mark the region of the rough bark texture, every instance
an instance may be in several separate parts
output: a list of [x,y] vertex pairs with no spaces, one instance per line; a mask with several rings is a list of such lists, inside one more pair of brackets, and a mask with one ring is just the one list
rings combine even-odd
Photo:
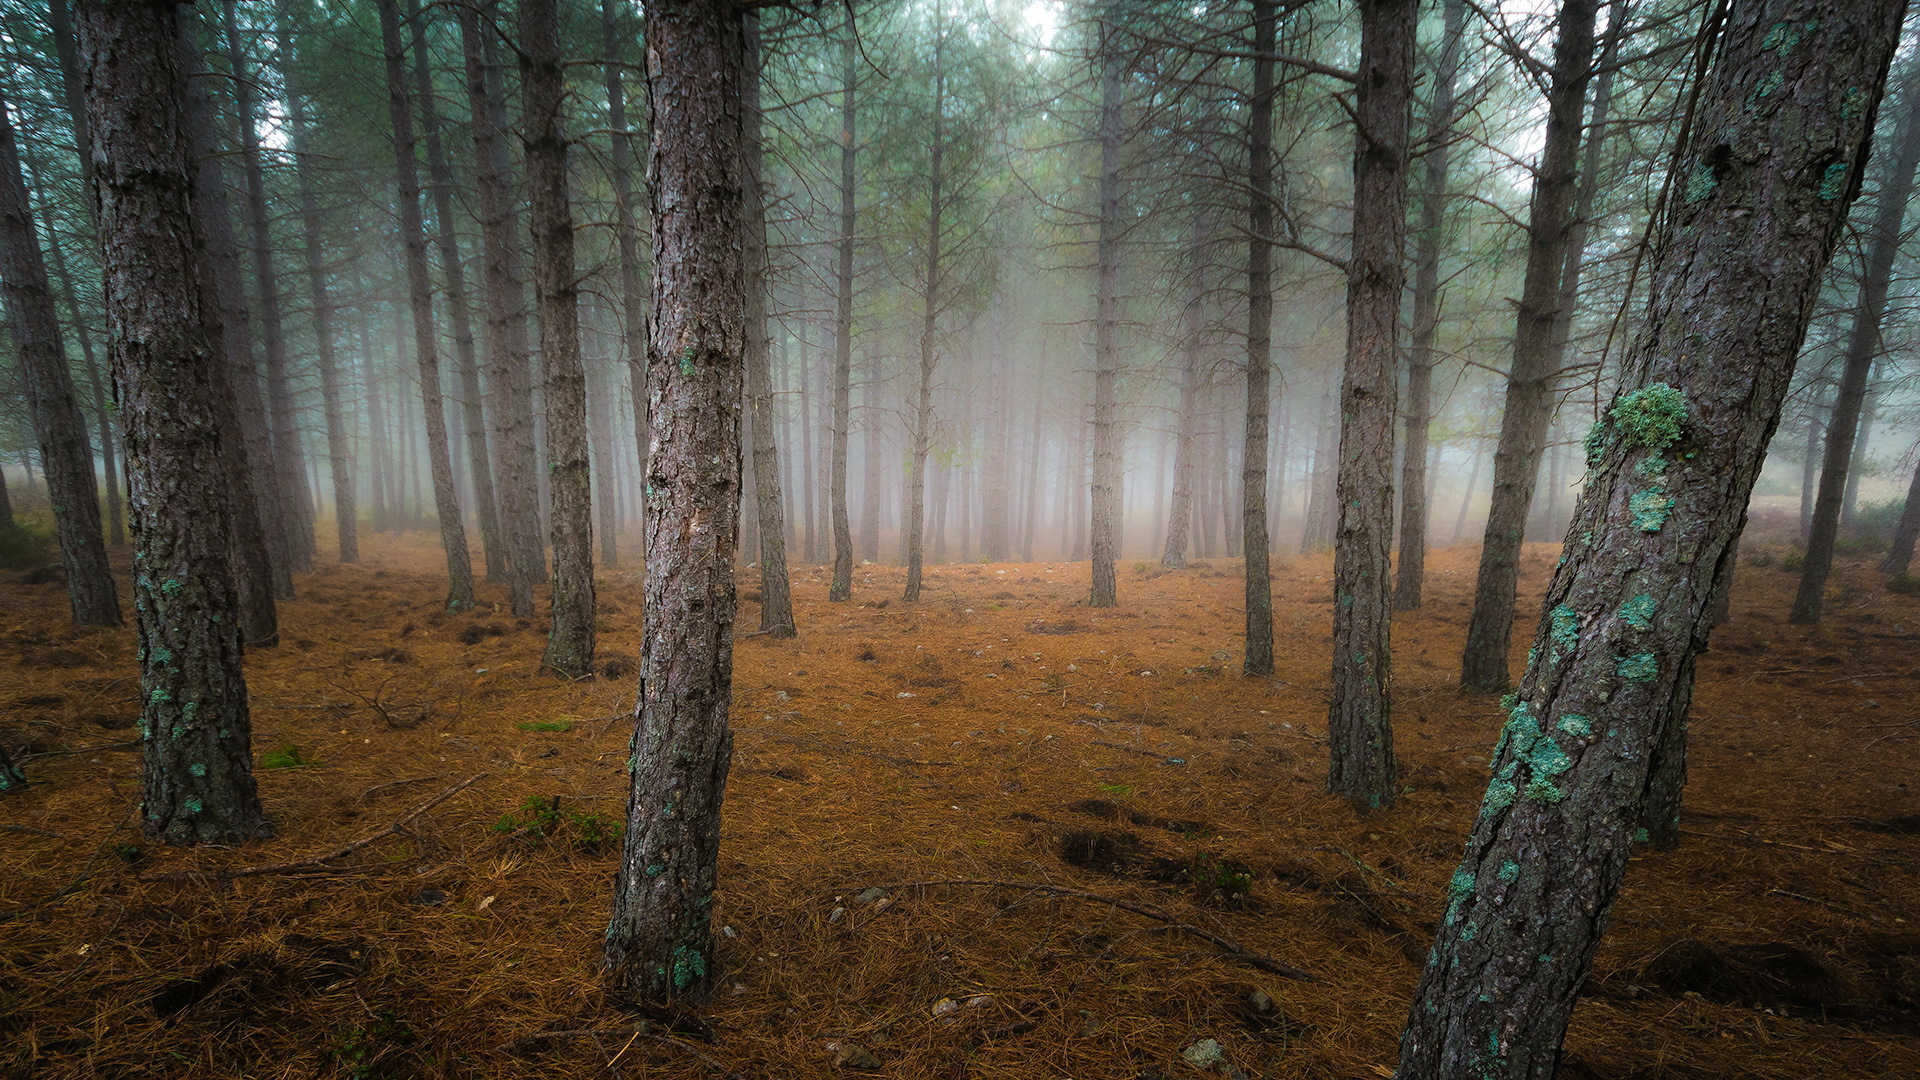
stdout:
[[1275,0],[1253,0],[1254,60],[1248,131],[1249,162],[1248,179],[1249,217],[1247,271],[1248,327],[1246,346],[1246,403],[1242,465],[1242,533],[1244,556],[1245,647],[1242,673],[1262,677],[1273,675],[1273,621],[1269,556],[1267,489],[1269,451],[1272,295],[1273,171],[1272,133],[1274,100],[1274,59],[1277,17]]
[[249,715],[236,596],[228,557],[227,492],[216,408],[220,354],[207,333],[216,316],[206,305],[203,275],[204,243],[189,208],[193,174],[186,128],[186,81],[171,3],[86,0],[77,13],[94,162],[94,197],[100,236],[108,347],[125,433],[133,491],[131,507],[143,744],[140,817],[143,831],[171,843],[236,843],[268,833],[251,772]]
[[745,332],[743,361],[752,432],[751,440],[761,585],[760,630],[772,638],[792,638],[796,633],[787,560],[784,496],[776,437],[767,308],[768,268],[765,209],[762,185],[763,161],[758,14],[746,14],[747,47],[742,157]]
[[1417,0],[1362,0],[1359,82],[1355,100],[1354,217],[1347,294],[1347,355],[1341,390],[1334,587],[1334,615],[1329,790],[1363,808],[1376,809],[1394,803],[1396,774],[1390,708],[1390,561],[1393,519],[1393,476],[1400,306],[1403,287],[1408,140]]
[[[1895,151],[1882,176],[1861,275],[1861,285],[1834,404],[1827,426],[1819,483],[1796,596],[1788,620],[1794,624],[1812,624],[1820,620],[1852,469],[1856,440],[1864,430],[1861,420],[1872,372],[1884,349],[1880,329],[1901,241],[1906,208],[1913,190],[1916,168],[1920,168],[1920,119],[1910,104],[1901,120],[1894,142]],[[1914,64],[1902,77],[1909,104],[1920,91],[1920,63]]]
[[[48,486],[73,620],[81,625],[118,626],[123,621],[107,557],[92,449],[71,376],[50,283],[35,226],[7,102],[0,100],[0,291],[21,370]],[[110,440],[103,447],[109,459],[114,451]]]
[[931,120],[927,181],[927,230],[922,249],[925,255],[918,340],[918,366],[909,457],[908,500],[904,547],[907,570],[904,600],[918,602],[922,587],[926,509],[926,473],[934,426],[934,382],[939,358],[936,336],[942,286],[944,226],[944,108],[945,104],[944,27],[935,28]]
[[1402,452],[1399,556],[1393,607],[1401,612],[1422,607],[1425,557],[1429,534],[1427,453],[1432,416],[1431,395],[1432,374],[1438,360],[1434,348],[1440,313],[1440,262],[1445,233],[1456,89],[1467,14],[1465,0],[1445,0],[1441,50],[1433,77],[1417,228],[1415,238],[1411,349],[1407,357],[1408,379],[1404,406],[1405,440]]
[[542,666],[567,678],[591,676],[595,649],[595,592],[593,574],[590,464],[586,425],[585,373],[580,344],[573,227],[567,175],[564,74],[558,39],[556,0],[520,0],[519,25],[524,102],[523,124],[542,364],[552,549],[551,630]]
[[395,0],[378,0],[395,155],[398,221],[408,283],[415,356],[419,375],[435,506],[450,579],[447,607],[449,611],[469,611],[475,603],[471,559],[454,488],[438,356],[431,283],[427,257],[405,58]]
[[649,183],[654,234],[649,353],[650,414],[657,424],[647,481],[654,495],[646,507],[646,611],[627,823],[605,950],[614,993],[645,1003],[696,1003],[708,997],[718,977],[710,918],[717,879],[721,805],[732,748],[729,727],[740,474],[739,415],[742,387],[744,269],[741,249],[743,98],[746,69],[742,18],[733,5],[712,0],[660,0],[647,7],[646,41],[653,107]]
[[1735,0],[1719,39],[1718,58],[1701,91],[1692,139],[1677,164],[1675,196],[1655,249],[1643,328],[1623,361],[1622,387],[1592,440],[1590,479],[1569,531],[1568,557],[1548,589],[1534,654],[1493,761],[1494,778],[1449,891],[1451,900],[1403,1035],[1400,1077],[1548,1078],[1559,1068],[1561,1038],[1623,878],[1655,756],[1690,689],[1692,661],[1705,646],[1724,569],[1731,557],[1830,254],[1856,189],[1884,73],[1898,38],[1903,0]]
[[1495,453],[1493,490],[1462,663],[1462,686],[1498,691],[1511,684],[1508,658],[1516,601],[1519,556],[1553,409],[1552,390],[1556,375],[1553,342],[1560,286],[1567,259],[1586,93],[1590,81],[1598,0],[1566,0],[1560,11],[1548,96],[1548,119],[1531,202],[1527,234],[1528,258],[1520,298],[1499,442]]
[[1121,447],[1118,414],[1119,353],[1116,332],[1119,313],[1120,163],[1123,136],[1122,98],[1127,68],[1119,40],[1119,0],[1108,0],[1099,29],[1100,97],[1098,119],[1099,156],[1094,344],[1093,453],[1090,506],[1091,584],[1089,606],[1110,608],[1118,604],[1115,566],[1121,525]]
[[829,495],[833,543],[833,567],[828,600],[843,601],[851,598],[853,551],[847,484],[851,411],[851,355],[852,351],[855,231],[857,227],[856,126],[856,97],[859,59],[852,6],[848,6],[848,24],[840,43],[843,85],[841,106],[840,159],[840,229],[836,252],[836,301]]

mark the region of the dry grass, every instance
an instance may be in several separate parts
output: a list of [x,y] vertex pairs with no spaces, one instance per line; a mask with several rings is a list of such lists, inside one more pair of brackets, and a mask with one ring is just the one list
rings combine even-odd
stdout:
[[[721,896],[723,988],[695,1034],[524,1039],[539,1032],[632,1029],[595,984],[612,867],[607,847],[493,829],[528,800],[620,818],[632,676],[563,685],[535,673],[543,629],[495,613],[443,616],[433,546],[419,536],[375,541],[361,567],[322,566],[283,610],[285,645],[249,656],[258,751],[296,748],[306,767],[261,769],[261,787],[279,836],[239,851],[177,851],[150,846],[125,828],[137,780],[132,632],[69,630],[57,585],[0,587],[0,736],[20,751],[33,783],[0,806],[0,1064],[31,1077],[827,1076],[837,1072],[830,1043],[868,1046],[891,1078],[1194,1076],[1179,1050],[1209,1036],[1250,1076],[1385,1077],[1453,861],[1478,801],[1499,718],[1494,702],[1453,687],[1474,561],[1469,549],[1434,554],[1431,604],[1397,624],[1399,748],[1408,794],[1394,813],[1364,820],[1322,793],[1329,559],[1294,559],[1276,573],[1277,679],[1238,678],[1238,566],[1221,562],[1176,573],[1123,564],[1120,609],[1086,609],[1084,564],[933,567],[923,603],[900,603],[901,570],[859,567],[854,604],[828,605],[820,569],[797,573],[798,641],[741,641]],[[1732,621],[1701,665],[1685,846],[1637,859],[1568,1038],[1570,1077],[1787,1079],[1920,1076],[1920,819],[1913,789],[1920,598],[1887,594],[1864,568],[1843,567],[1839,610],[1818,630],[1785,626],[1791,574],[1743,568]],[[1149,905],[1318,977],[1281,979],[1137,912],[1027,890],[898,884],[957,878],[1049,884]],[[489,774],[396,835],[311,873],[159,882],[140,875],[298,861],[379,831],[457,780]],[[638,580],[619,570],[603,574],[602,655],[627,658],[638,648]],[[1537,597],[1554,549],[1531,547],[1523,585]],[[1246,1007],[1256,987],[1279,1004],[1270,1015]],[[865,888],[892,885],[886,905],[857,901]]]

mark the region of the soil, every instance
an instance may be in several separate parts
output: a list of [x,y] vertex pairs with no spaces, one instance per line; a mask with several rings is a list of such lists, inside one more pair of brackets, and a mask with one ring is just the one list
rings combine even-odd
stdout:
[[[31,782],[0,800],[0,1060],[6,1076],[819,1077],[870,1067],[889,1077],[1194,1077],[1213,1039],[1224,1056],[1212,1074],[1330,1078],[1390,1077],[1404,1015],[1498,735],[1498,703],[1455,687],[1476,552],[1433,552],[1428,606],[1396,620],[1397,736],[1406,794],[1395,811],[1365,819],[1323,793],[1331,557],[1289,559],[1275,571],[1276,678],[1239,678],[1239,565],[1122,565],[1120,608],[1087,609],[1085,563],[930,567],[921,603],[901,603],[902,569],[860,566],[852,603],[828,604],[823,567],[795,572],[798,640],[740,639],[720,897],[722,991],[698,1016],[640,1019],[607,1003],[596,981],[625,776],[641,599],[637,571],[601,571],[602,679],[565,684],[536,672],[545,628],[497,609],[447,616],[434,545],[416,536],[366,538],[362,565],[322,565],[282,609],[283,645],[248,656],[261,791],[278,834],[241,850],[167,850],[129,829],[138,776],[133,632],[70,628],[58,582],[0,584],[0,733]],[[1750,539],[1728,622],[1701,661],[1682,847],[1637,856],[1567,1038],[1566,1077],[1616,1079],[1920,1077],[1920,715],[1920,597],[1890,595],[1865,560],[1840,566],[1830,617],[1816,629],[1785,624],[1796,576]],[[213,871],[297,862],[380,832],[455,784],[481,777],[396,832],[332,861],[225,879]],[[1521,608],[1532,613],[1558,549],[1528,546]]]

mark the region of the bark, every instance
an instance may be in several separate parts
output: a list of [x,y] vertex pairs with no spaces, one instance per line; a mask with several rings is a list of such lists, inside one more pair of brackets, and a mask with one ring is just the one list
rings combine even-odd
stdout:
[[[371,521],[376,532],[385,532],[390,526],[388,487],[388,452],[390,445],[386,432],[383,401],[366,310],[364,301],[356,313],[356,326],[361,355],[360,374],[366,413],[367,438],[370,445],[370,469]],[[356,280],[357,292],[364,296],[367,292],[364,281]]]
[[542,667],[566,678],[590,678],[594,659],[596,606],[593,570],[590,461],[586,427],[585,373],[580,342],[573,225],[567,172],[564,69],[558,39],[557,0],[521,0],[518,9],[524,103],[523,109],[524,151],[529,191],[536,303],[539,317],[552,549],[551,629]]
[[475,604],[471,559],[453,483],[424,227],[404,50],[396,0],[378,0],[395,159],[398,223],[403,249],[413,327],[415,359],[418,368],[435,507],[450,579],[447,610],[457,612],[470,610]]
[[208,332],[215,320],[203,268],[205,245],[191,211],[192,167],[187,115],[186,77],[171,4],[86,1],[77,10],[89,124],[95,152],[94,195],[101,248],[108,347],[126,439],[133,490],[131,509],[143,744],[140,817],[143,831],[171,843],[236,843],[268,833],[251,773],[250,726],[237,601],[228,555],[227,490],[218,412],[220,352]]
[[1249,213],[1247,274],[1248,326],[1246,346],[1246,404],[1242,461],[1242,537],[1244,556],[1245,648],[1242,667],[1244,675],[1265,677],[1273,674],[1273,621],[1269,556],[1267,490],[1270,416],[1271,330],[1272,311],[1273,157],[1274,59],[1277,17],[1275,0],[1253,0],[1254,59],[1248,133],[1249,159],[1248,185]]
[[276,247],[270,225],[264,170],[264,153],[258,137],[257,74],[242,50],[236,14],[236,0],[225,0],[222,10],[226,45],[239,138],[247,228],[252,248],[254,280],[259,296],[258,316],[265,377],[267,415],[271,425],[275,502],[262,507],[271,542],[277,542],[273,557],[284,560],[290,572],[311,572],[315,547],[314,521],[305,479],[306,470],[281,316],[284,304],[274,258]]
[[1693,660],[1705,648],[1714,608],[1832,250],[1857,184],[1887,64],[1898,40],[1902,0],[1734,0],[1698,100],[1693,138],[1676,161],[1677,193],[1655,244],[1643,327],[1622,362],[1622,387],[1592,442],[1591,479],[1575,513],[1568,556],[1547,591],[1536,647],[1494,759],[1494,778],[1449,891],[1451,900],[1403,1035],[1400,1077],[1551,1078],[1559,1067],[1562,1035],[1624,875],[1651,772],[1690,691]]
[[476,215],[480,225],[488,376],[494,400],[492,423],[496,508],[507,558],[505,568],[511,613],[524,619],[535,613],[531,584],[544,577],[544,552],[538,537],[538,512],[532,474],[530,391],[522,309],[524,296],[512,270],[513,209],[508,187],[505,133],[499,119],[497,79],[479,12],[462,4],[455,9],[460,24],[475,164]]
[[274,561],[261,507],[264,491],[272,491],[277,483],[271,464],[271,447],[254,372],[248,316],[210,104],[206,97],[201,50],[195,41],[192,13],[183,6],[178,13],[178,42],[182,69],[187,71],[187,123],[192,159],[192,212],[203,233],[202,286],[211,294],[205,305],[218,315],[210,329],[219,359],[211,375],[220,391],[212,405],[218,411],[220,451],[228,490],[229,545],[243,639],[248,648],[278,645],[277,598],[293,598],[291,572],[284,561]]
[[1329,790],[1366,809],[1390,806],[1395,798],[1395,760],[1392,740],[1389,642],[1396,359],[1403,280],[1408,138],[1416,14],[1416,0],[1362,0],[1360,81],[1355,100],[1354,217],[1347,294],[1347,356],[1341,391],[1336,548]]
[[[122,618],[103,536],[98,486],[86,424],[78,402],[16,144],[9,103],[0,99],[0,290],[20,367],[49,490],[72,618],[80,625],[120,626]],[[114,453],[109,441],[104,453]]]
[[1840,529],[1851,529],[1857,505],[1858,488],[1869,459],[1871,438],[1876,420],[1876,414],[1886,360],[1884,356],[1876,361],[1869,376],[1858,423],[1854,449],[1849,462],[1840,518]]
[[1567,0],[1561,7],[1548,93],[1548,116],[1527,228],[1528,257],[1519,304],[1500,437],[1494,458],[1493,490],[1462,663],[1462,686],[1487,690],[1505,689],[1510,683],[1509,657],[1521,545],[1540,470],[1541,455],[1552,416],[1552,390],[1557,371],[1553,342],[1560,287],[1568,257],[1585,100],[1591,74],[1599,0]]
[[644,476],[650,441],[646,412],[645,368],[646,304],[645,266],[641,254],[635,216],[632,177],[632,134],[628,131],[622,67],[617,61],[624,53],[619,0],[601,0],[602,46],[608,61],[603,70],[610,132],[609,180],[614,198],[615,236],[619,258],[621,331],[633,402],[633,424],[641,471]]
[[768,275],[766,221],[763,194],[763,160],[760,70],[759,16],[751,13],[744,16],[746,37],[744,121],[742,151],[743,241],[745,305],[744,374],[751,415],[752,449],[761,585],[760,630],[773,638],[790,638],[796,635],[787,562],[784,499],[775,429],[767,305]]
[[1209,226],[1203,214],[1195,214],[1189,241],[1187,293],[1184,299],[1177,425],[1175,440],[1172,490],[1161,565],[1173,569],[1185,568],[1193,526],[1198,416],[1200,396],[1203,337],[1205,325],[1204,272]]
[[1119,0],[1107,0],[1099,29],[1100,97],[1098,119],[1099,160],[1094,347],[1095,366],[1092,469],[1090,515],[1091,586],[1090,607],[1118,606],[1115,564],[1121,524],[1120,462],[1123,451],[1118,423],[1118,396],[1119,357],[1116,333],[1119,312],[1120,156],[1124,136],[1122,102],[1126,65],[1118,38]]
[[812,400],[811,361],[807,352],[807,340],[803,333],[798,337],[799,353],[800,391],[797,408],[802,454],[800,474],[800,487],[804,495],[803,510],[803,560],[806,565],[818,565],[819,548],[817,534],[816,485],[812,480],[817,474],[813,442],[813,425],[809,404]]
[[[944,113],[946,94],[944,59],[944,25],[934,30],[931,120],[927,181],[927,222],[918,343],[919,363],[909,462],[909,497],[904,550],[907,569],[904,600],[918,602],[923,578],[926,471],[934,424],[933,390],[938,361],[936,330],[941,301],[944,228]],[[995,561],[983,536],[983,553],[988,561]],[[1004,549],[1004,529],[1000,543]]]
[[1427,454],[1432,413],[1431,396],[1432,374],[1438,359],[1434,346],[1440,315],[1440,262],[1445,232],[1456,92],[1467,11],[1465,0],[1444,0],[1441,50],[1433,77],[1418,222],[1415,234],[1412,334],[1404,415],[1405,431],[1400,488],[1399,554],[1393,610],[1410,611],[1422,607],[1425,558],[1429,537]]
[[[1791,624],[1811,624],[1820,621],[1857,438],[1871,374],[1884,349],[1881,326],[1904,227],[1906,207],[1913,190],[1916,169],[1920,167],[1920,119],[1910,107],[1902,116],[1893,142],[1894,151],[1875,197],[1876,209],[1868,236],[1860,290],[1833,408],[1828,421],[1819,483],[1797,593],[1788,618]],[[1913,101],[1920,92],[1920,62],[1902,73],[1906,101]]]
[[1916,544],[1916,538],[1920,538],[1920,465],[1916,465],[1915,473],[1906,497],[1902,514],[1895,531],[1889,551],[1878,568],[1883,572],[1896,575],[1908,574]]
[[856,186],[856,106],[858,47],[852,6],[848,7],[847,27],[841,39],[842,85],[840,149],[840,229],[836,249],[836,308],[829,496],[833,539],[833,568],[828,601],[849,600],[852,588],[853,544],[848,503],[847,479],[851,417],[851,355],[852,351],[855,231],[857,227]]
[[1325,550],[1333,541],[1334,515],[1331,507],[1336,479],[1335,458],[1340,419],[1333,409],[1332,393],[1330,389],[1322,395],[1309,480],[1309,489],[1300,550],[1304,554]]
[[627,822],[606,944],[607,970],[615,995],[647,1003],[697,1004],[709,995],[718,978],[710,915],[717,880],[721,806],[732,746],[728,724],[735,603],[734,561],[741,466],[738,436],[743,367],[745,275],[740,243],[744,198],[740,161],[746,69],[743,26],[736,8],[704,0],[660,0],[646,7],[646,40],[653,106],[648,188],[654,225],[653,282],[648,359],[651,415],[659,435],[647,476],[654,497],[646,505],[646,610]]

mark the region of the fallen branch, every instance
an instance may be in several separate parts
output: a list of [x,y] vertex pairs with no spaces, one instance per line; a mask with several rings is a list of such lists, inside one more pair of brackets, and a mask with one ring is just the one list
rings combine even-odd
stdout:
[[1303,969],[1286,964],[1268,955],[1247,949],[1224,935],[1182,921],[1158,906],[1059,886],[990,879],[948,879],[883,885],[878,887],[888,890],[945,886],[1010,889],[1032,892],[1109,906],[1163,922],[1172,931],[1188,933],[1206,940],[1224,952],[1259,969],[1276,975],[1301,981],[1318,982],[1318,977]]
[[209,879],[224,881],[245,877],[290,873],[306,870],[333,870],[327,864],[388,837],[410,832],[409,825],[428,812],[490,774],[481,773],[455,784],[400,818],[386,828],[324,854],[289,862],[236,868],[219,868],[147,873],[138,877],[141,882],[182,881]]
[[510,1053],[529,1048],[538,1042],[560,1039],[584,1039],[621,1038],[628,1040],[645,1039],[674,1047],[729,1078],[744,1077],[742,1073],[733,1070],[717,1059],[683,1041],[653,1032],[644,1024],[636,1028],[579,1029],[537,1032],[522,1036],[500,1046],[500,1052]]

